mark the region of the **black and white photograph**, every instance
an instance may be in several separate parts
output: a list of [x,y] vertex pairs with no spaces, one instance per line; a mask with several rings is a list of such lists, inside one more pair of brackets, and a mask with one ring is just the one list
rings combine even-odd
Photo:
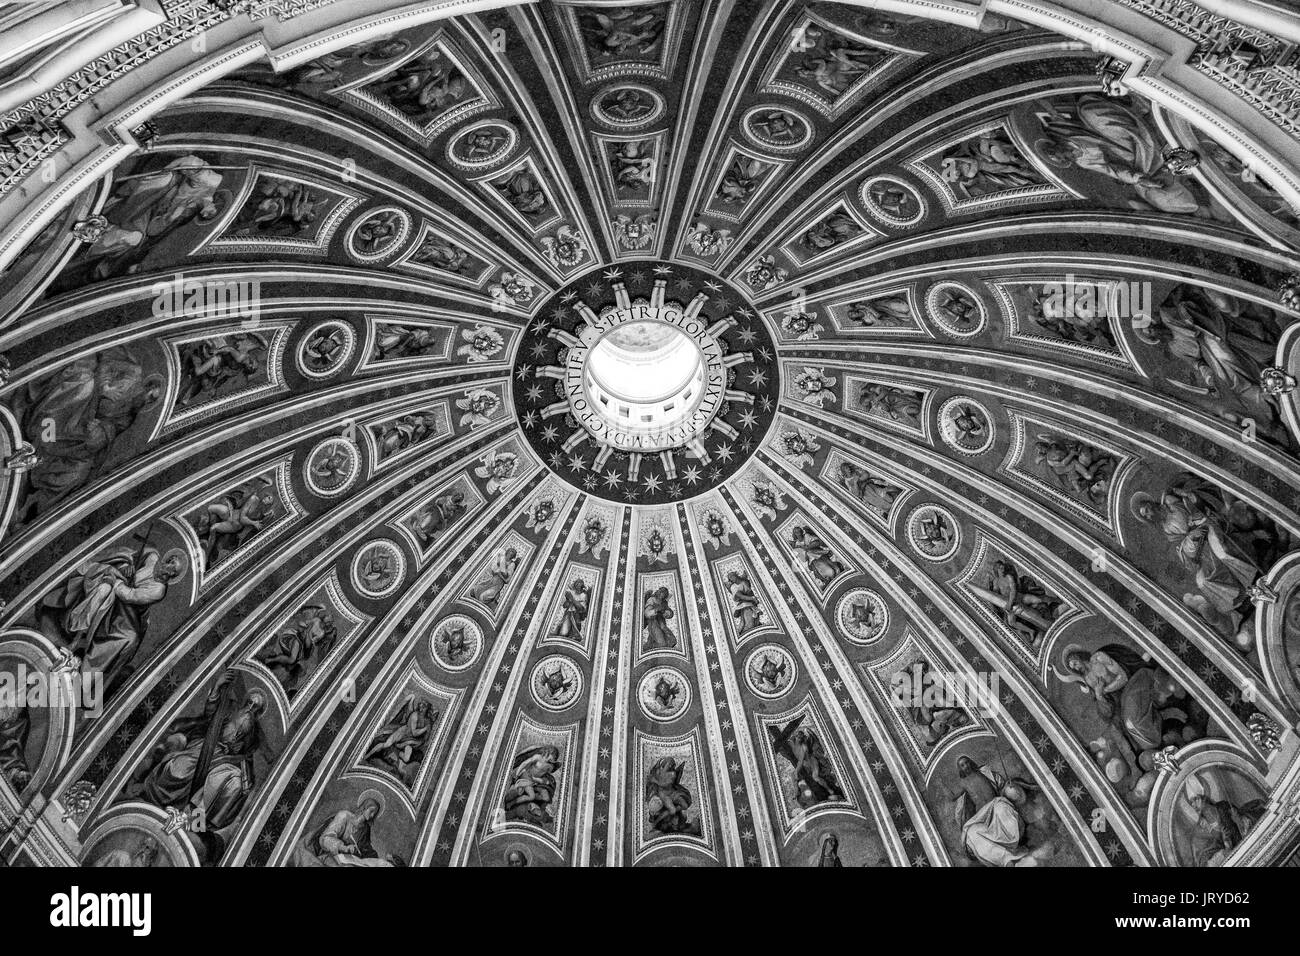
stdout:
[[[702,910],[722,891],[805,902],[818,919],[895,921],[951,946],[997,922],[1056,939],[1064,922],[1108,940],[1179,928],[1233,947],[1243,930],[1290,924],[1287,869],[1300,859],[1300,0],[21,0],[0,4],[0,894],[28,893],[15,924],[188,946],[218,901],[256,895],[275,925],[248,930],[252,943],[344,944],[319,922],[386,919],[397,930],[474,923],[460,900],[574,897],[621,920],[613,942],[634,946],[659,908]],[[260,878],[274,868],[426,870],[411,873]],[[523,867],[571,871],[537,882],[446,872]],[[596,868],[675,868],[667,882],[592,876]],[[811,883],[776,871],[813,866],[864,870]],[[696,884],[685,870],[712,868],[739,871]],[[741,919],[790,924],[762,904]]]

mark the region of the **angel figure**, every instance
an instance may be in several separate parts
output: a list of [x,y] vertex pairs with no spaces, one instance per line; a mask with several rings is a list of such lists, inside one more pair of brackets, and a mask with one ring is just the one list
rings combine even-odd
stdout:
[[922,515],[917,532],[917,538],[918,544],[928,551],[935,553],[942,553],[948,551],[955,539],[955,531],[949,524],[946,516],[936,511],[931,511]]
[[337,629],[332,615],[324,606],[312,604],[301,607],[292,619],[285,624],[256,656],[259,663],[268,668],[290,696],[295,694],[308,671],[328,655],[337,638]]
[[477,265],[467,250],[436,233],[430,233],[425,236],[410,257],[412,262],[429,266],[456,275],[472,275]]
[[789,542],[791,547],[803,560],[808,570],[819,585],[824,588],[846,570],[844,564],[836,558],[829,545],[809,526],[796,526],[791,530]]
[[813,225],[800,236],[799,243],[809,254],[816,254],[833,248],[863,233],[863,228],[849,215],[840,211],[836,211],[823,220]]
[[814,731],[802,726],[807,714],[800,714],[783,727],[769,726],[768,731],[774,753],[789,763],[795,783],[795,792],[792,796],[801,808],[808,809],[820,803],[844,799],[845,795],[822,743]]
[[425,125],[435,120],[444,109],[463,98],[471,87],[465,76],[452,64],[442,62],[442,54],[436,49],[399,67],[375,84],[379,93],[386,97],[391,105],[417,124]]
[[622,144],[610,154],[611,169],[617,189],[635,191],[652,188],[656,169],[656,159],[651,153],[653,145],[650,141],[629,141]]
[[959,403],[955,409],[950,422],[959,442],[977,445],[987,433],[987,419],[982,411],[969,403]]
[[562,613],[551,636],[579,642],[583,641],[583,626],[588,615],[591,594],[586,582],[579,578],[575,578],[566,589],[562,602]]
[[649,55],[657,50],[666,22],[661,13],[653,9],[622,6],[587,11],[583,19],[583,31],[590,45],[596,49],[599,55],[612,58]]
[[1003,560],[994,560],[984,588],[971,584],[971,589],[978,598],[992,605],[1000,612],[1005,624],[1023,637],[1031,647],[1038,647],[1059,615],[1061,601],[1047,594],[1042,585],[1029,575],[1019,573],[1011,563]]
[[868,328],[879,326],[892,328],[912,326],[913,322],[911,310],[905,295],[895,294],[849,303],[846,310],[847,319],[853,324]]
[[981,198],[1006,191],[1027,188],[1044,182],[1043,178],[1025,158],[1005,130],[996,129],[984,132],[958,144],[945,153],[941,160],[944,176],[969,199]]
[[556,773],[562,763],[559,748],[553,745],[544,745],[524,750],[515,757],[509,776],[509,783],[501,800],[506,821],[517,821],[544,827],[550,826],[554,821],[550,808],[557,788]]
[[310,371],[320,373],[331,370],[346,349],[349,341],[347,328],[340,325],[325,325],[314,330],[304,343],[302,351],[303,362]]
[[348,445],[340,442],[326,448],[320,456],[311,461],[310,468],[312,474],[322,486],[330,487],[344,484],[352,473],[354,461]]
[[249,483],[236,488],[214,501],[208,503],[198,518],[195,528],[198,533],[206,536],[204,547],[205,568],[210,570],[216,563],[248,541],[251,536],[264,527],[265,522],[276,517],[277,499],[271,488],[271,480],[265,477],[260,477]]
[[255,333],[240,332],[183,344],[178,348],[181,368],[181,380],[176,401],[178,406],[186,406],[211,399],[227,391],[232,384],[247,385],[253,377],[263,372],[268,346],[267,338]]
[[902,492],[902,488],[892,484],[882,477],[870,473],[867,469],[846,460],[840,464],[838,471],[839,480],[850,493],[855,498],[869,510],[883,518],[887,518],[895,501]]
[[738,156],[727,170],[717,189],[716,199],[726,205],[744,204],[754,195],[762,181],[772,169],[771,164],[750,157]]
[[781,658],[774,660],[764,652],[762,661],[755,664],[751,669],[751,675],[757,684],[772,692],[780,689],[786,678],[787,669],[785,660]]
[[643,612],[644,648],[649,651],[677,647],[677,637],[668,623],[674,616],[674,612],[670,605],[669,589],[663,586],[645,593],[642,608]]
[[1081,441],[1064,440],[1049,434],[1040,433],[1035,444],[1035,463],[1062,487],[1097,504],[1105,503],[1116,464],[1115,457]]
[[506,547],[495,554],[484,574],[474,586],[471,592],[475,599],[492,608],[496,608],[502,594],[517,570],[520,563],[517,551],[514,547]]
[[659,833],[672,834],[701,835],[699,823],[688,818],[687,812],[693,801],[692,794],[681,782],[686,765],[686,761],[676,761],[670,755],[659,759],[650,769],[647,775],[645,790],[646,807],[651,827]]
[[436,496],[433,501],[419,509],[409,520],[411,529],[422,544],[427,547],[453,524],[468,512],[465,493],[459,489]]
[[804,41],[815,41],[811,51],[820,55],[806,56],[796,68],[796,73],[800,78],[811,81],[818,87],[835,97],[845,92],[855,80],[867,73],[890,55],[888,51],[858,43],[837,35],[829,35],[814,27],[808,27],[804,32]]
[[372,357],[376,360],[385,360],[416,357],[428,354],[437,354],[442,352],[442,338],[439,330],[428,326],[412,326],[389,324],[384,324],[377,327],[375,334]]
[[869,382],[863,384],[858,396],[858,403],[862,411],[870,415],[889,420],[915,428],[919,428],[922,408],[922,395],[918,392],[879,382]]
[[671,712],[675,700],[681,693],[681,686],[664,676],[659,676],[653,689],[653,696],[655,701],[664,712]]
[[330,200],[319,195],[304,183],[285,180],[269,180],[260,184],[255,200],[250,198],[251,206],[241,210],[236,220],[235,234],[244,235],[255,231],[274,236],[295,236],[307,232]]
[[396,574],[392,556],[388,551],[378,548],[372,548],[363,554],[358,567],[358,578],[365,590],[371,593],[379,593],[385,590]]
[[751,631],[762,626],[764,622],[764,612],[750,582],[748,574],[739,570],[732,570],[727,572],[725,579],[727,589],[731,597],[733,608],[732,615],[735,620],[738,635],[742,636]]
[[467,133],[460,141],[462,146],[465,159],[475,161],[491,159],[509,138],[502,128],[494,126],[476,128]]
[[754,127],[763,131],[770,140],[779,143],[792,143],[802,136],[806,127],[803,121],[786,111],[777,109],[769,109],[756,114],[751,122]]
[[392,718],[379,729],[362,759],[369,765],[392,772],[408,787],[413,785],[420,764],[426,754],[426,747],[439,714],[430,700],[421,698],[412,693],[407,695]]
[[563,669],[558,665],[550,671],[544,671],[539,678],[539,682],[546,693],[551,700],[557,701],[572,688],[573,682],[565,676]]
[[946,705],[947,701],[942,699],[948,695],[934,695],[926,692],[935,679],[928,661],[920,661],[917,666],[919,670],[911,684],[914,690],[904,695],[907,715],[915,731],[926,745],[933,747],[952,731],[970,724],[969,716],[959,707]]
[[353,238],[353,243],[356,250],[366,256],[378,256],[390,246],[402,231],[403,221],[400,213],[395,210],[385,210],[372,215],[358,226]]
[[535,216],[544,212],[550,204],[545,189],[539,179],[528,168],[520,168],[490,182],[507,203],[523,216]]
[[878,607],[874,601],[855,597],[847,606],[844,624],[855,635],[861,640],[875,638],[886,622],[882,609]]

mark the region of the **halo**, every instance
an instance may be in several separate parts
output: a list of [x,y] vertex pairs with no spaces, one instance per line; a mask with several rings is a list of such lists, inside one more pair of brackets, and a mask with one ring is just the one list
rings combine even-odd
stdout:
[[501,855],[502,861],[508,866],[510,865],[509,858],[512,853],[517,852],[523,857],[526,866],[531,866],[533,862],[533,857],[526,845],[522,843],[513,843],[505,847]]
[[177,576],[174,580],[178,582],[184,579],[189,567],[189,560],[187,552],[181,548],[171,548],[162,554],[160,559],[160,563],[165,563],[174,557],[178,559],[180,569]]
[[1148,492],[1142,491],[1136,491],[1132,496],[1130,500],[1130,510],[1133,516],[1144,523],[1149,521],[1140,513],[1139,509],[1143,504],[1150,503],[1157,505],[1159,504],[1156,498]]
[[1035,141],[1033,149],[1036,154],[1050,165],[1056,168],[1067,169],[1074,165],[1071,161],[1062,159],[1056,153],[1056,143],[1049,138],[1043,137]]
[[386,809],[386,798],[379,790],[371,788],[363,791],[358,797],[356,801],[356,807],[359,809],[366,800],[372,800],[378,805],[378,811],[376,815],[376,819],[384,813]]
[[1075,651],[1086,655],[1091,654],[1083,646],[1077,643],[1068,643],[1059,651],[1059,660],[1062,666],[1068,670],[1068,656]]

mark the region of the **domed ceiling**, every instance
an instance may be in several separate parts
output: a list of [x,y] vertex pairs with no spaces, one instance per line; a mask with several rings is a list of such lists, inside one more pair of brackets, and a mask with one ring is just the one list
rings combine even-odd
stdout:
[[[5,160],[35,156],[4,188],[44,216],[11,258],[2,288],[0,678],[103,690],[58,705],[21,699],[0,706],[0,851],[7,862],[184,865],[1259,865],[1295,851],[1300,642],[1294,329],[1300,303],[1295,171],[1257,144],[1296,141],[1285,104],[1267,112],[1250,77],[1282,61],[1267,32],[1194,18],[1180,2],[1114,2],[1116,21],[1199,45],[1184,86],[1241,98],[1231,117],[1153,78],[1138,44],[1124,58],[1047,3],[954,4],[944,19],[927,3],[722,2],[471,4],[381,16],[387,4],[227,3],[164,3],[189,38],[128,95],[110,127],[65,119],[53,141],[22,105],[10,115]],[[241,46],[199,42],[224,27],[266,31]],[[79,172],[42,157],[86,146]]]

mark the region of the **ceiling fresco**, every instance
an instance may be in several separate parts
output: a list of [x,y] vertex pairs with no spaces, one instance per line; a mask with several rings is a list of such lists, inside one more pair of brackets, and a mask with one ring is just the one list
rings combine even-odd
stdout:
[[[133,132],[140,144],[70,194],[0,279],[0,687],[30,679],[80,692],[64,702],[0,705],[0,856],[5,862],[209,866],[1207,866],[1275,864],[1296,851],[1300,690],[1300,468],[1296,396],[1300,218],[1279,181],[1227,135],[1142,94],[1089,44],[991,9],[969,25],[867,5],[782,0],[579,3],[555,1],[476,10],[344,36],[289,61],[255,55],[170,99]],[[700,363],[654,417],[592,364],[602,348],[630,363],[678,335]]]

